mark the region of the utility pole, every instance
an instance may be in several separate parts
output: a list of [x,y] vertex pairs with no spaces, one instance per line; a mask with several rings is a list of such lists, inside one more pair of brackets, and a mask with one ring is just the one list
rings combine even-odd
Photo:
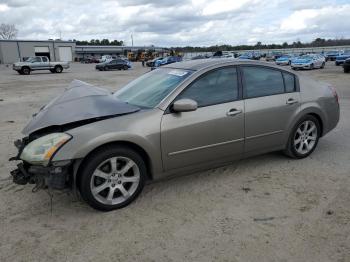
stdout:
[[133,34],[131,32],[131,36],[132,48],[133,46]]

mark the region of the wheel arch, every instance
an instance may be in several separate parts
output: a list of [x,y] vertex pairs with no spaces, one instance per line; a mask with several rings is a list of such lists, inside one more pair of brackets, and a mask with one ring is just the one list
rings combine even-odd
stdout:
[[140,155],[143,159],[145,162],[147,170],[147,179],[149,180],[153,180],[153,171],[151,159],[150,157],[144,148],[137,144],[129,141],[125,141],[121,140],[122,141],[114,141],[105,143],[98,146],[93,149],[83,158],[76,162],[75,172],[74,176],[76,176],[75,182],[75,186],[79,185],[80,174],[85,162],[88,160],[89,156],[93,155],[95,153],[105,147],[112,146],[121,146],[130,148],[140,154]]

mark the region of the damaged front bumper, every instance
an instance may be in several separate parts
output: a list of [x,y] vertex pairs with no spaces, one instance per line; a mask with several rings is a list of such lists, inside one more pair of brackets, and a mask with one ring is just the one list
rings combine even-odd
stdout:
[[61,190],[69,187],[70,183],[70,175],[72,168],[72,160],[52,162],[47,166],[34,165],[21,160],[19,156],[20,156],[24,148],[28,142],[27,138],[22,140],[18,140],[14,143],[18,150],[17,156],[9,159],[11,161],[21,161],[17,166],[17,168],[11,171],[11,175],[13,178],[13,182],[20,185],[31,184],[36,184],[35,189],[48,188]]
[[59,161],[61,162],[56,162],[47,167],[31,165],[27,163],[19,163],[16,169],[10,172],[13,178],[13,182],[20,185],[31,184],[35,184],[38,189],[43,188],[48,188],[61,190],[69,187],[69,181],[70,183],[69,175],[70,173],[71,161]]

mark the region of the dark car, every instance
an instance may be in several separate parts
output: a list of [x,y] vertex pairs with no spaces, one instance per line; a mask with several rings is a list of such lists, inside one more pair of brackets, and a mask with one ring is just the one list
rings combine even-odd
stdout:
[[92,63],[99,63],[99,59],[95,57],[88,57],[90,58],[85,58],[81,60],[81,63],[87,63],[85,64]]
[[335,61],[337,56],[341,55],[341,52],[337,51],[329,51],[325,53],[326,62],[327,61]]
[[337,66],[344,64],[345,60],[349,58],[350,58],[350,50],[347,51],[340,55],[336,57],[335,64]]
[[131,67],[131,66],[129,62],[125,60],[121,59],[114,59],[112,60],[108,60],[104,62],[97,64],[95,68],[98,70],[103,71],[113,70],[115,69],[122,70],[120,69],[127,70]]
[[350,58],[349,58],[347,59],[346,59],[343,65],[344,71],[344,73],[350,73]]

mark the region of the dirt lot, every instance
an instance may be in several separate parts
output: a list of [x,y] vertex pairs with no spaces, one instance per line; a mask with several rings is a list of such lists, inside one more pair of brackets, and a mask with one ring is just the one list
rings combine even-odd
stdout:
[[245,261],[303,261],[324,261],[341,262],[350,261],[350,74],[344,74],[341,68],[328,63],[325,69],[301,72],[333,84],[337,89],[341,99],[341,120],[337,128],[321,140],[317,149],[309,158],[297,161],[289,159],[278,153],[268,154],[244,160],[226,167],[148,185],[135,203],[124,209],[107,213],[97,212],[71,195],[56,193],[53,199],[53,211],[50,213],[50,199],[45,191],[31,194],[31,186],[19,186],[12,183],[9,173],[15,164],[6,160],[17,152],[12,144],[15,139],[21,137],[20,132],[33,113],[58,94],[75,78],[115,90],[147,70],[137,64],[132,71],[96,72],[93,65],[73,64],[71,69],[61,74],[52,74],[48,72],[36,72],[29,76],[21,76],[3,65],[0,69],[0,261]]

